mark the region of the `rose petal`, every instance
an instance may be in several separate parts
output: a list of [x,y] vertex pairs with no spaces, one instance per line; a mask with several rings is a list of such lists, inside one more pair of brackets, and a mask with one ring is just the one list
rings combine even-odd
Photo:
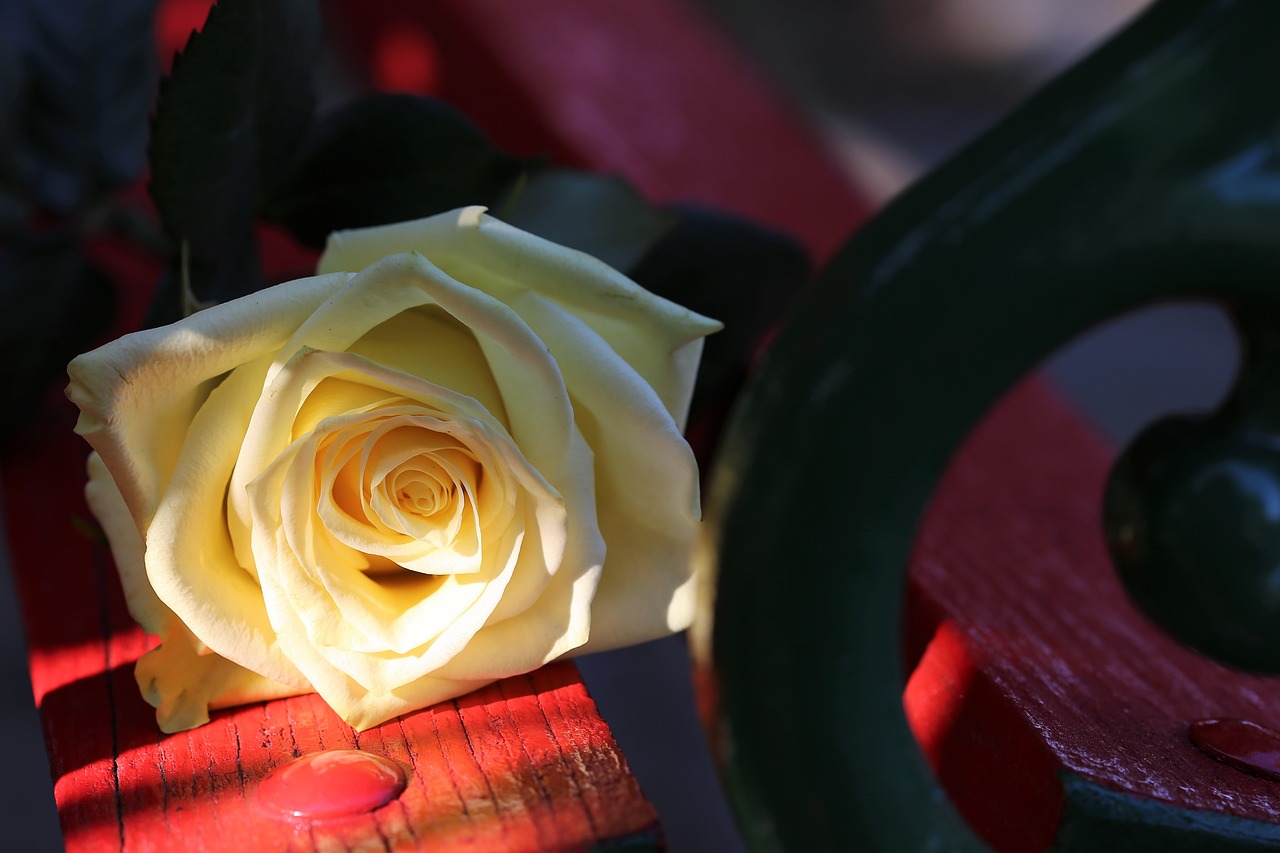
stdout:
[[128,335],[73,360],[67,369],[71,380],[66,393],[82,411],[76,429],[104,459],[140,530],[147,528],[178,459],[190,421],[222,374],[277,348],[350,275],[338,274],[299,280],[283,288],[271,288],[219,306],[218,312],[200,312],[174,325]]
[[[451,278],[422,256],[410,253],[383,258],[354,277],[348,286],[317,310],[292,339],[285,352],[307,348],[339,352],[354,344],[352,329],[373,329],[388,320],[423,305],[436,305],[471,330],[501,396],[511,434],[533,464],[553,481],[565,454],[566,437],[573,418],[559,370],[542,343],[510,308],[479,290]],[[415,376],[394,358],[388,358],[386,366]],[[438,383],[473,398],[468,386]]]
[[428,305],[393,316],[377,324],[344,349],[371,361],[474,398],[501,422],[507,424],[507,417],[501,394],[474,333],[445,310],[433,305]]
[[[229,504],[247,505],[247,484],[281,455],[292,431],[288,425],[292,413],[303,407],[308,394],[334,380],[385,392],[389,396],[418,402],[430,409],[453,413],[454,419],[474,421],[497,434],[506,435],[503,427],[478,401],[418,378],[401,374],[351,354],[305,350],[279,369],[254,413],[230,486]],[[393,559],[422,552],[422,544],[399,537],[393,540],[385,538],[356,544],[371,552],[375,550]],[[353,528],[348,531],[348,542],[360,534]],[[240,509],[237,515],[248,517],[248,509]]]
[[156,596],[147,578],[144,560],[144,542],[135,522],[105,464],[97,453],[90,453],[87,462],[88,481],[85,490],[88,505],[107,537],[121,582],[130,615],[148,633],[160,635],[173,617],[172,611]]
[[162,732],[169,733],[187,730],[208,722],[210,709],[291,696],[313,691],[309,684],[289,685],[272,681],[214,654],[198,654],[181,632],[175,632],[170,639],[142,656],[135,667],[135,677],[145,701],[157,708],[157,722]]
[[[290,448],[250,486],[255,518],[259,521],[266,550],[257,551],[261,565],[271,563],[274,579],[295,608],[311,614],[306,621],[309,636],[316,645],[339,646],[368,651],[409,650],[437,636],[474,603],[491,573],[478,574],[475,583],[466,582],[469,576],[434,576],[400,570],[406,577],[392,588],[348,567],[327,565],[304,551],[317,537],[299,528],[315,517],[308,484],[289,483],[291,473],[305,476],[313,467],[297,458],[305,452],[310,439]],[[277,526],[283,530],[288,553],[281,556],[268,534]],[[501,540],[489,543],[495,554],[502,550]],[[419,606],[429,597],[431,606]]]
[[[447,576],[438,584],[411,583],[410,588],[347,570],[331,571],[305,551],[311,541],[304,532],[297,539],[291,534],[311,516],[312,473],[307,446],[319,440],[313,436],[289,448],[249,488],[255,522],[255,553],[273,622],[280,622],[278,607],[302,614],[309,641],[322,656],[374,692],[385,692],[441,667],[457,655],[501,606],[511,611],[538,598],[549,577],[561,565],[568,519],[558,497],[509,443],[503,447],[502,470],[518,479],[526,521],[514,538],[486,536],[486,566],[476,575]],[[535,654],[526,669],[543,662],[537,646],[523,650],[524,655]],[[549,606],[552,614],[572,609],[572,602]],[[378,642],[386,644],[373,656],[362,653]],[[580,622],[586,622],[586,600],[579,604]],[[289,483],[295,472],[304,479],[299,483]]]
[[[574,429],[570,456],[580,467],[566,471],[567,507],[574,521],[560,559],[557,550],[525,540],[520,543],[526,564],[511,566],[507,580],[483,587],[490,599],[475,604],[476,615],[489,608],[488,622],[463,641],[472,623],[460,621],[450,638],[437,639],[435,648],[395,649],[396,654],[360,654],[370,635],[438,617],[446,602],[421,599],[422,613],[412,613],[414,599],[391,596],[378,603],[377,594],[359,585],[373,583],[361,573],[329,572],[319,567],[325,583],[310,580],[286,534],[293,523],[262,524],[259,563],[264,593],[272,607],[272,620],[281,635],[310,640],[287,651],[325,698],[352,724],[369,725],[417,706],[396,696],[422,696],[429,686],[460,682],[471,684],[531,669],[583,643],[590,629],[590,601],[600,573],[604,547],[595,528],[590,451]],[[308,353],[280,375],[299,381],[302,373],[359,364],[368,372],[364,379],[406,393],[422,392],[416,379],[397,375],[348,355]],[[257,517],[268,518],[273,507],[285,502],[282,470],[313,471],[314,465],[296,466],[301,441],[278,459],[250,489]],[[495,463],[501,470],[514,473],[527,467],[512,443],[497,444],[513,456]],[[541,533],[550,522],[538,519],[531,528]],[[433,392],[436,406],[448,395],[441,389]],[[361,697],[352,686],[353,681],[372,693]],[[360,636],[328,634],[331,630],[359,632]],[[343,611],[337,620],[318,614]],[[344,591],[343,578],[357,587]],[[307,517],[307,507],[299,507],[299,516]],[[548,580],[549,567],[560,566]]]
[[252,570],[254,564],[242,565],[235,552],[224,495],[243,432],[244,414],[260,389],[261,360],[233,371],[211,394],[192,420],[183,449],[162,500],[147,530],[145,560],[148,578],[158,597],[215,653],[276,681],[292,684],[306,683],[298,671],[280,651]]
[[411,249],[420,252],[449,275],[510,304],[515,295],[527,290],[541,295],[577,317],[606,341],[655,391],[680,427],[685,423],[701,346],[688,348],[723,325],[644,290],[621,273],[593,257],[514,228],[473,207],[447,214],[396,224],[335,232],[330,237],[318,266],[319,272],[358,271],[387,255]]
[[691,551],[697,537],[700,514],[696,460],[668,411],[648,384],[608,344],[581,321],[540,296],[529,293],[516,300],[516,308],[557,358],[572,394],[576,422],[595,454],[595,479],[600,528],[609,549],[609,558],[593,603],[592,636],[580,653],[599,651],[651,639],[687,628],[693,616]]
[[[592,603],[604,572],[606,544],[596,524],[596,500],[593,483],[592,454],[576,428],[573,435],[572,467],[566,470],[560,488],[570,522],[563,557],[557,571],[537,594],[536,603],[530,596],[534,590],[517,586],[525,578],[518,574],[490,622],[438,675],[453,678],[490,681],[530,669],[568,653],[580,651],[597,629]],[[525,665],[535,652],[539,660],[534,666]]]
[[89,505],[108,537],[131,615],[147,632],[161,636],[163,644],[142,656],[134,672],[144,698],[158,709],[157,721],[162,731],[169,733],[189,729],[207,722],[209,707],[223,707],[306,692],[310,686],[289,686],[268,680],[215,654],[204,654],[206,646],[195,639],[177,617],[157,598],[147,579],[143,559],[143,540],[101,458],[92,452],[88,460],[89,481],[85,489]]

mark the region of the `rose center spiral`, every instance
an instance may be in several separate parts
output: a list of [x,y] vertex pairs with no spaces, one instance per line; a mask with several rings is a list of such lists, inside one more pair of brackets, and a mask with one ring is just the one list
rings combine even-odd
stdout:
[[369,571],[383,572],[396,566],[430,574],[472,573],[481,569],[485,528],[509,511],[509,502],[500,478],[486,478],[485,451],[471,446],[475,439],[465,427],[434,415],[398,407],[394,413],[376,412],[366,419],[346,422],[323,438],[316,459],[317,506],[328,534],[360,554]]

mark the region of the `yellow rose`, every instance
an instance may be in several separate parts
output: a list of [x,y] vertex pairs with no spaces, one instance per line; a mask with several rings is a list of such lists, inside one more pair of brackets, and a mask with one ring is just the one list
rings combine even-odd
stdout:
[[71,362],[69,395],[82,410],[78,430],[92,445],[88,499],[110,540],[132,614],[162,644],[138,661],[137,680],[165,732],[207,722],[209,708],[316,690],[351,725],[361,729],[565,655],[612,648],[684,629],[692,616],[691,554],[699,515],[697,470],[681,433],[704,337],[719,325],[649,293],[593,258],[520,231],[470,208],[414,222],[334,234],[320,262],[320,274],[208,309],[173,325],[127,336]]

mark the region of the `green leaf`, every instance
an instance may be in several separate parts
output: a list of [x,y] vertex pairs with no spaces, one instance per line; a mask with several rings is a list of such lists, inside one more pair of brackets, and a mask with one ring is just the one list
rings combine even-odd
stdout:
[[293,171],[274,189],[262,211],[265,217],[283,225],[306,245],[322,246],[330,231],[376,225],[426,216],[469,204],[493,205],[504,188],[524,170],[525,162],[500,152],[463,116],[435,100],[405,95],[378,94],[360,98],[318,123]]
[[6,410],[0,416],[0,430],[8,430],[18,424],[51,382],[64,374],[67,361],[86,348],[104,331],[114,309],[114,294],[108,278],[85,261],[73,234],[67,231],[54,231],[8,241],[0,249],[0,385]]
[[733,398],[767,335],[783,318],[792,302],[811,277],[811,264],[803,247],[785,235],[720,212],[692,206],[680,206],[678,224],[632,269],[631,276],[648,290],[724,323],[724,329],[706,340],[693,403],[694,412],[710,407],[723,409]]
[[315,0],[223,0],[212,9],[204,28],[190,39],[184,51],[176,58],[171,76],[163,83],[152,130],[152,193],[174,245],[189,247],[192,288],[201,301],[225,301],[262,287],[253,232],[256,209],[304,137],[314,110],[312,70],[320,45],[320,18]]
[[498,216],[510,224],[553,241],[587,253],[622,271],[630,270],[676,222],[679,217],[650,205],[622,178],[565,169],[539,172],[517,187],[508,201],[499,206]]

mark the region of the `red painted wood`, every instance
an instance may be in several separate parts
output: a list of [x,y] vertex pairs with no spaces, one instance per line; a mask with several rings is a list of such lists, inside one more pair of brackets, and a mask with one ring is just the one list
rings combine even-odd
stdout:
[[1188,726],[1205,718],[1244,718],[1272,728],[1280,724],[1280,680],[1232,672],[1183,647],[1144,620],[1125,599],[1106,556],[1100,525],[1100,498],[1113,451],[1044,385],[1035,381],[1010,395],[971,438],[948,472],[920,535],[911,576],[911,596],[906,643],[915,665],[903,699],[914,731],[947,789],[969,820],[1003,851],[1041,851],[1053,839],[1063,792],[1055,773],[1066,769],[1098,784],[1182,807],[1280,823],[1276,785],[1214,760],[1190,743]]

